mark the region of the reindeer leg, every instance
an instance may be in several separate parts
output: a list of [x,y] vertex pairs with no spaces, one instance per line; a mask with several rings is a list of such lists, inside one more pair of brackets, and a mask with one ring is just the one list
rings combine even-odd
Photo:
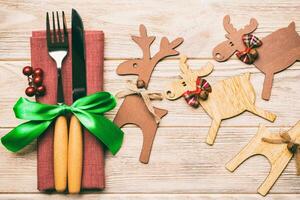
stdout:
[[231,172],[232,172],[241,164],[246,160],[257,153],[257,147],[258,149],[261,143],[261,139],[267,130],[264,125],[260,125],[258,130],[256,134],[244,148],[232,159],[226,164],[225,168]]
[[143,134],[143,145],[142,150],[140,156],[140,162],[147,164],[149,161],[150,156],[153,143],[156,133],[158,125],[153,121],[153,124],[150,126],[149,126],[142,128]]
[[267,194],[272,187],[283,171],[286,167],[292,157],[292,156],[287,157],[285,154],[282,154],[276,161],[276,162],[271,165],[272,167],[270,173],[258,189],[258,193],[264,196]]
[[246,109],[247,110],[252,113],[257,115],[271,122],[274,122],[276,118],[276,115],[273,113],[267,111],[258,107],[257,107],[253,104],[249,104]]
[[213,119],[211,126],[209,130],[208,137],[207,135],[206,143],[209,145],[213,145],[217,134],[219,128],[221,123],[221,119]]
[[272,73],[266,73],[265,76],[263,87],[262,95],[262,99],[267,100],[269,100],[270,99],[272,87],[274,74]]
[[113,121],[117,126],[121,128],[123,126],[127,123],[128,123],[128,119],[120,116],[123,115],[120,113],[124,113],[119,111],[121,110],[119,110],[115,117]]
[[[230,171],[231,172],[235,171],[236,168],[240,165],[246,160],[255,154],[255,152],[248,146],[252,146],[250,145],[248,145],[241,150],[243,151],[241,151],[231,160],[225,165],[226,169]],[[252,142],[248,143],[251,144],[251,143]]]

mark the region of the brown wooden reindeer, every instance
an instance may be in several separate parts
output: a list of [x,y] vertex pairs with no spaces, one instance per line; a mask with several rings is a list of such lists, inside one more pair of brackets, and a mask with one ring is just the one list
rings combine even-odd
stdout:
[[[150,47],[156,37],[152,36],[147,36],[147,32],[144,25],[140,25],[140,36],[132,36],[133,41],[137,43],[142,50],[144,56],[140,59],[136,59],[128,60],[120,64],[117,69],[117,75],[137,75],[138,79],[136,83],[136,87],[139,88],[147,89],[150,78],[153,71],[158,62],[169,56],[174,56],[180,54],[174,49],[178,46],[183,42],[183,38],[178,38],[171,42],[170,43],[166,37],[161,38],[160,49],[152,58],[150,52]],[[156,132],[158,126],[158,122],[150,111],[149,107],[146,105],[145,101],[142,97],[141,93],[137,93],[133,92],[133,94],[125,96],[125,98],[120,108],[115,117],[114,122],[120,127],[121,127],[127,124],[134,124],[141,128],[143,133],[143,145],[140,157],[140,162],[148,164],[153,142]],[[158,118],[162,118],[167,114],[167,110],[157,108],[153,107],[153,111]]]
[[[300,38],[298,34],[295,29],[295,23],[293,22],[288,25],[288,27],[282,28],[261,39],[263,45],[257,48],[258,57],[253,63],[259,70],[265,74],[265,77],[262,94],[262,98],[265,100],[269,100],[270,98],[274,74],[279,72],[287,68],[300,59]],[[220,62],[228,60],[236,51],[241,51],[245,50],[245,46],[242,40],[242,36],[246,34],[252,33],[258,27],[258,22],[253,17],[250,21],[250,24],[241,29],[237,30],[230,22],[230,18],[227,14],[224,18],[223,23],[224,28],[228,34],[225,35],[227,40],[217,45],[213,50],[213,55],[214,59]]]
[[[255,106],[255,92],[252,85],[250,81],[250,72],[242,75],[236,76],[220,81],[215,84],[211,86],[212,91],[209,95],[207,100],[202,100],[200,99],[199,103],[207,113],[213,120],[206,140],[206,144],[212,145],[214,142],[220,125],[222,120],[234,117],[244,112],[244,111],[248,111],[261,117],[272,122],[276,119],[276,115]],[[196,87],[196,80],[198,76],[202,77],[206,76],[212,72],[213,68],[212,64],[208,64],[197,71],[192,71],[186,63],[187,58],[184,56],[182,56],[180,62],[180,68],[182,73],[180,75],[181,79],[173,81],[168,89],[165,93],[167,99],[171,100],[175,100],[181,97],[186,90],[193,91]]]
[[[290,141],[281,142],[283,133],[270,133],[264,125],[260,125],[257,133],[245,147],[230,161],[226,165],[227,169],[232,172],[246,160],[251,157],[257,155],[262,155],[268,160],[271,165],[270,172],[267,177],[258,189],[258,193],[264,196],[268,193],[271,188],[284,170],[293,156],[293,153],[287,148]],[[289,136],[291,141],[296,144],[300,144],[300,121],[298,121],[291,129],[286,132]],[[280,141],[272,143],[266,141],[269,140]],[[297,155],[299,157],[299,151]]]

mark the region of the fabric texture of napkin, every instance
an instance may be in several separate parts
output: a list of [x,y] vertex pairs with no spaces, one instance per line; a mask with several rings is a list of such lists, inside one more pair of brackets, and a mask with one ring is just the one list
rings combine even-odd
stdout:
[[[57,72],[55,63],[48,54],[45,31],[33,31],[31,39],[31,63],[33,68],[42,68],[44,72],[44,84],[47,90],[45,96],[37,98],[38,103],[39,102],[50,104],[55,104],[57,96]],[[101,142],[85,130],[84,131],[83,144],[84,142],[83,166],[82,189],[103,189],[105,186],[104,161],[104,150]],[[103,78],[104,34],[102,31],[85,31],[86,62],[87,94],[91,94],[103,90]],[[38,190],[43,191],[50,191],[54,189],[53,158],[53,123],[48,130],[38,139],[37,160],[37,164]],[[72,57],[71,34],[69,34],[69,52],[63,63],[62,72],[65,104],[72,105]]]

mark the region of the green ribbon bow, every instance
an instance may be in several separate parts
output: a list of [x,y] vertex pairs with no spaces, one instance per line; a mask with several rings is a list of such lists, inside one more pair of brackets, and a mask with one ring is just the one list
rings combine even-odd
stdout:
[[2,144],[9,150],[13,152],[19,151],[38,137],[46,130],[55,118],[68,112],[73,113],[87,130],[106,145],[111,152],[115,155],[121,147],[123,139],[123,133],[120,128],[116,126],[113,122],[103,116],[104,113],[113,109],[116,105],[116,100],[109,92],[99,92],[94,94],[81,98],[76,101],[70,106],[64,104],[58,105],[49,105],[30,101],[25,98],[20,98],[15,105],[13,109],[16,117],[20,119],[31,120],[16,127],[3,137],[1,139]]

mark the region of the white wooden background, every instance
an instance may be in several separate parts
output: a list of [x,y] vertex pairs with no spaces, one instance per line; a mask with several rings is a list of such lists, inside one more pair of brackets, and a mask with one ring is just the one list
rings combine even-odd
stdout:
[[[224,63],[213,62],[211,54],[212,48],[219,42],[224,40],[224,31],[222,25],[222,19],[225,14],[230,14],[235,25],[241,27],[248,23],[251,17],[256,17],[259,23],[256,35],[263,37],[279,28],[287,26],[291,21],[295,21],[298,33],[300,33],[300,1],[276,0],[263,1],[259,0],[243,1],[192,0],[176,1],[103,0],[81,1],[51,0],[0,0],[0,137],[5,134],[20,122],[14,118],[12,108],[16,100],[25,93],[26,80],[21,71],[23,66],[30,64],[29,38],[32,30],[45,29],[45,11],[65,10],[70,25],[71,8],[76,8],[82,16],[86,29],[104,30],[106,36],[105,43],[105,89],[114,93],[123,87],[128,77],[117,76],[115,70],[118,64],[126,59],[140,56],[141,52],[130,38],[130,34],[138,34],[139,23],[145,24],[150,34],[158,37],[153,46],[153,53],[157,50],[160,38],[167,35],[170,39],[180,36],[186,40],[178,50],[191,58],[190,65],[197,68],[209,61],[215,63],[215,70],[207,79],[212,82],[245,72],[252,71],[251,80],[257,93],[257,105],[277,114],[279,118],[272,124],[247,112],[238,117],[223,122],[214,146],[209,146],[204,143],[210,123],[210,119],[201,108],[196,110],[189,107],[182,99],[172,102],[166,100],[154,103],[159,107],[169,109],[169,113],[162,121],[155,140],[149,165],[140,164],[138,160],[142,143],[142,135],[139,129],[133,126],[128,126],[123,129],[126,133],[123,147],[117,156],[107,155],[106,164],[107,187],[104,191],[76,196],[60,195],[50,195],[39,193],[36,188],[36,143],[32,144],[19,154],[13,154],[0,147],[0,199],[76,199],[215,199],[238,199],[251,200],[264,198],[256,194],[256,190],[268,173],[270,167],[266,159],[259,156],[251,158],[233,173],[228,172],[224,166],[250,139],[256,133],[259,123],[264,123],[273,131],[288,128],[299,120],[300,112],[299,100],[300,96],[300,63],[295,64],[287,70],[275,76],[271,99],[268,103],[260,98],[262,88],[263,76],[253,65],[247,66],[234,58]],[[295,164],[293,159],[265,199],[300,199],[300,178],[295,175]],[[160,63],[155,69],[149,89],[160,90],[161,86],[177,77],[179,72],[177,56]],[[117,109],[107,114],[112,120]]]

